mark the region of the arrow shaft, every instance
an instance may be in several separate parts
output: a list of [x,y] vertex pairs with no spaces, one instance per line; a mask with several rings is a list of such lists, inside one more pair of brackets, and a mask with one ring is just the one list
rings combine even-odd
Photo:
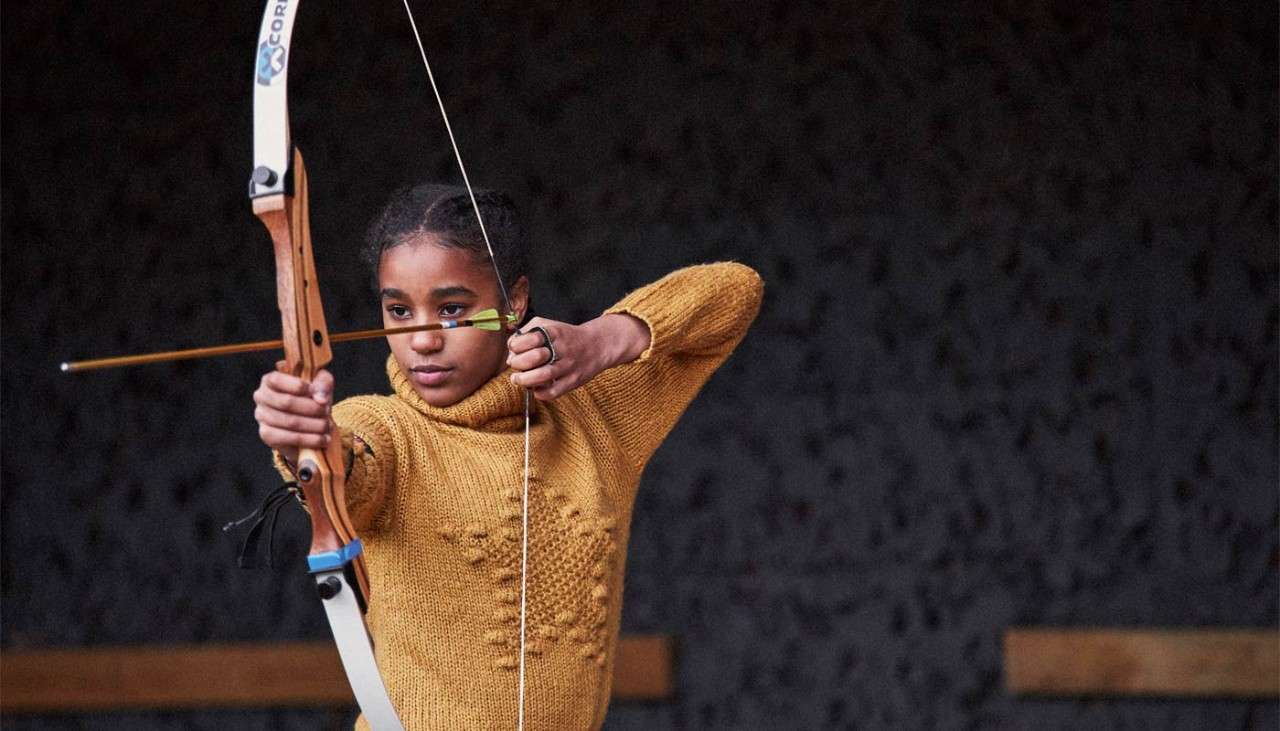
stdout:
[[[71,373],[147,364],[213,357],[278,349],[282,348],[282,340],[275,340],[202,347],[137,355],[129,355],[61,363],[61,371]],[[492,323],[500,323],[508,318],[497,315],[487,317],[479,317],[467,320],[448,320],[420,325],[363,330],[331,334],[330,339],[334,343],[360,340],[399,334],[480,326]]]

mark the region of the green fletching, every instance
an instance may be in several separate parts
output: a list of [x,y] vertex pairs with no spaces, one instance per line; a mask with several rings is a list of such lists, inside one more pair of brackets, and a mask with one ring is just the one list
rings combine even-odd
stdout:
[[470,320],[472,326],[478,329],[490,331],[499,331],[501,328],[501,320],[496,309],[488,309],[476,313]]

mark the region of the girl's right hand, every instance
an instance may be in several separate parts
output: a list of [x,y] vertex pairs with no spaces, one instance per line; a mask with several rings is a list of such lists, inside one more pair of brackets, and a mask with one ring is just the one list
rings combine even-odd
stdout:
[[334,382],[333,375],[322,369],[310,383],[289,374],[273,371],[263,376],[259,387],[252,396],[256,405],[254,416],[259,425],[259,435],[264,444],[277,451],[292,465],[296,465],[299,451],[304,448],[323,449],[329,441],[333,432],[333,424],[330,416],[331,398]]

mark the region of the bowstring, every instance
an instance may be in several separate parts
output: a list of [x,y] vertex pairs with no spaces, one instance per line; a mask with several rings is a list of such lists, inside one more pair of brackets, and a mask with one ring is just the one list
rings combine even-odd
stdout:
[[[523,396],[524,426],[523,484],[522,497],[521,584],[520,595],[517,712],[517,731],[523,731],[526,666],[527,573],[528,561],[528,516],[530,457],[530,392],[525,388]],[[508,292],[494,253],[484,222],[444,105],[443,100],[430,65],[408,0],[403,0],[404,5],[418,49],[447,132],[450,143],[490,258],[503,300],[504,315],[512,313]]]

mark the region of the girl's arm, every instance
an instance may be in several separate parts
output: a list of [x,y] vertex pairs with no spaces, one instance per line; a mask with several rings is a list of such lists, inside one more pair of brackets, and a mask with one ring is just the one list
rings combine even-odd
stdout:
[[[519,385],[533,387],[539,398],[554,398],[585,383],[584,392],[614,425],[613,431],[637,465],[646,461],[708,378],[737,346],[758,312],[764,287],[755,271],[738,263],[720,263],[683,268],[629,294],[601,317],[579,326],[535,319],[511,340],[512,356],[507,360],[516,372],[511,379]],[[543,335],[532,328],[541,324],[547,330],[552,346],[547,349]],[[557,361],[549,364],[550,351],[556,351]]]

